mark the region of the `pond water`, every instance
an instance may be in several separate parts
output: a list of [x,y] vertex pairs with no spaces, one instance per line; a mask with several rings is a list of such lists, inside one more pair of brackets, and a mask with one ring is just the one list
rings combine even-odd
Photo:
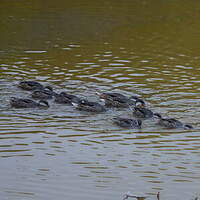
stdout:
[[[69,199],[96,200],[122,200],[124,194],[128,192],[147,195],[151,199],[156,199],[155,194],[159,191],[161,195],[161,200],[178,199],[191,199],[199,195],[200,187],[200,134],[199,129],[200,107],[199,103],[200,61],[199,51],[200,35],[200,2],[194,0],[186,1],[182,0],[166,1],[159,0],[111,1],[62,1],[50,2],[37,0],[33,1],[2,1],[0,7],[1,26],[0,37],[0,92],[0,153],[1,171],[0,194],[2,200],[13,199],[17,200],[28,199],[38,200]],[[100,101],[94,91],[114,91],[129,95],[138,94],[147,101],[150,108],[164,115],[177,118],[194,126],[194,130],[169,130],[156,126],[152,120],[145,120],[141,130],[126,130],[113,125],[112,118],[119,115],[124,116],[131,116],[131,111],[127,109],[112,109],[105,113],[99,114],[94,114],[77,111],[70,106],[56,104],[51,100],[49,110],[29,109],[14,109],[9,106],[9,100],[10,96],[25,97],[30,97],[30,92],[23,91],[16,87],[17,83],[22,80],[36,80],[46,85],[51,85],[57,92],[64,91],[93,100]]]

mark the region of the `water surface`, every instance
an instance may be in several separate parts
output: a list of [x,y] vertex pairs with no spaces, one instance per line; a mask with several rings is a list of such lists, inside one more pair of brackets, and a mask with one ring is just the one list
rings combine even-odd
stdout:
[[[103,3],[97,1],[71,2],[61,1],[53,3],[37,1],[28,1],[3,1],[0,8],[1,23],[0,42],[0,92],[0,145],[1,175],[0,192],[2,199],[30,199],[39,200],[68,199],[99,200],[106,199],[111,200],[122,199],[123,194],[130,190],[132,193],[149,195],[151,199],[155,199],[155,194],[160,191],[162,200],[175,199],[189,199],[199,194],[200,164],[199,158],[200,152],[199,117],[200,109],[198,100],[200,75],[199,70],[199,17],[200,3],[196,1],[150,1],[107,1]],[[168,130],[156,126],[152,120],[145,120],[141,131],[121,129],[112,124],[112,118],[118,115],[131,117],[130,110],[123,110],[112,109],[103,114],[92,114],[78,111],[70,106],[56,104],[50,100],[51,107],[47,110],[31,109],[14,109],[9,107],[9,100],[10,96],[29,97],[30,93],[19,89],[15,85],[22,80],[36,80],[46,85],[52,85],[56,91],[65,91],[92,100],[99,101],[94,91],[117,91],[129,96],[137,93],[148,102],[148,106],[154,111],[160,112],[166,116],[171,116],[193,125],[195,129],[191,131],[181,130]]]

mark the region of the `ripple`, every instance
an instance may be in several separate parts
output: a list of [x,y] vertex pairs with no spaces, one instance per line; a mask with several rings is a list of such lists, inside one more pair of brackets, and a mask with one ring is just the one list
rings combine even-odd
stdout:
[[37,50],[27,50],[23,52],[26,52],[24,53],[31,54],[37,54],[46,53],[48,51],[45,51],[41,50],[43,51],[39,50],[35,51]]
[[[2,160],[1,185],[3,195],[11,199],[31,198],[46,199],[56,197],[60,199],[119,199],[121,194],[125,191],[134,189],[152,195],[159,190],[166,193],[166,199],[173,193],[187,193],[186,197],[191,196],[191,192],[198,191],[199,171],[200,166],[199,159],[200,138],[199,133],[199,114],[200,109],[198,101],[199,89],[199,78],[198,63],[199,57],[172,48],[172,46],[181,46],[168,41],[168,38],[159,39],[161,34],[154,32],[150,37],[144,33],[131,36],[130,41],[123,39],[123,43],[118,44],[104,43],[93,46],[93,40],[86,44],[61,39],[55,42],[45,40],[46,48],[25,48],[15,52],[3,52],[0,67],[0,73],[2,78],[0,82],[1,99],[0,112],[0,156]],[[49,110],[29,109],[12,109],[9,105],[9,96],[30,97],[30,92],[21,90],[16,87],[17,82],[23,80],[37,80],[46,85],[52,85],[56,92],[64,91],[95,101],[100,101],[95,94],[96,90],[107,92],[119,92],[129,96],[136,94],[145,99],[149,107],[156,112],[160,112],[167,117],[175,117],[180,120],[194,125],[195,130],[170,130],[155,126],[153,120],[145,120],[142,130],[125,130],[114,125],[111,119],[116,116],[132,116],[131,111],[127,109],[112,109],[103,114],[92,114],[76,110],[71,106],[55,104],[52,99]],[[176,194],[170,199],[178,199],[181,195]],[[120,32],[126,31],[126,24]],[[45,20],[45,15],[38,19]],[[143,21],[140,26],[142,28]]]

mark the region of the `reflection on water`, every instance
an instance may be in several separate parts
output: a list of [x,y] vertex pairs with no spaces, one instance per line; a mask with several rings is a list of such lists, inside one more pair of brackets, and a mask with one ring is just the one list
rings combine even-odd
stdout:
[[[0,101],[0,128],[1,190],[0,194],[5,199],[88,199],[96,200],[109,199],[121,199],[122,195],[128,191],[144,193],[153,197],[156,192],[161,191],[162,199],[189,199],[199,192],[199,171],[200,165],[199,158],[200,140],[198,123],[200,110],[198,101],[200,73],[198,69],[199,57],[195,50],[195,36],[199,25],[197,21],[199,14],[195,1],[182,2],[182,7],[177,10],[180,1],[166,2],[157,1],[151,5],[146,0],[133,2],[128,0],[126,3],[110,1],[106,4],[100,5],[96,2],[92,4],[79,4],[71,3],[67,6],[63,1],[61,5],[43,6],[39,0],[35,2],[35,10],[30,2],[13,3],[17,9],[13,11],[8,3],[3,3],[2,8],[7,8],[6,12],[0,12],[4,23],[8,22],[7,29],[0,33],[0,40],[2,44],[0,54]],[[66,91],[88,99],[98,101],[95,90],[106,91],[117,91],[129,96],[135,94],[142,96],[153,110],[194,125],[195,129],[191,131],[181,130],[167,130],[155,126],[153,120],[146,120],[141,131],[121,129],[112,124],[112,117],[117,115],[130,116],[131,112],[127,110],[112,109],[105,113],[99,114],[91,114],[78,111],[70,106],[56,104],[50,100],[51,107],[47,110],[31,109],[14,109],[9,107],[9,100],[11,96],[26,97],[31,96],[29,92],[18,89],[15,85],[21,80],[37,80],[46,85],[52,85],[56,91]],[[188,22],[187,15],[193,19],[193,24],[185,31]]]

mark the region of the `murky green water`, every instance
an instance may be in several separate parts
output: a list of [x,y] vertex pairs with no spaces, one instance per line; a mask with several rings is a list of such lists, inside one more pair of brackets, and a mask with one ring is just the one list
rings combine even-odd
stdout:
[[[149,195],[151,199],[155,199],[154,194],[160,191],[162,200],[177,199],[190,199],[200,191],[200,137],[199,126],[200,108],[199,104],[200,60],[199,54],[200,36],[200,2],[194,0],[186,1],[141,0],[123,1],[60,1],[51,3],[46,1],[2,1],[0,6],[1,27],[0,36],[0,93],[0,153],[1,169],[0,194],[2,200],[18,199],[51,200],[55,199],[110,200],[122,199],[123,194],[128,191]],[[148,102],[153,111],[157,111],[192,124],[196,128],[192,131],[174,130],[168,130],[155,126],[152,120],[146,120],[141,131],[133,130],[124,130],[113,125],[111,119],[117,115],[127,116],[131,114],[129,110],[111,110],[103,114],[90,114],[77,111],[70,106],[58,105],[51,101],[49,110],[15,109],[9,107],[9,100],[11,96],[27,97],[31,94],[18,89],[16,85],[19,81],[24,80],[37,80],[46,85],[52,85],[56,91],[64,91],[94,100],[98,100],[95,94],[96,90],[121,92],[128,95],[139,94]]]

